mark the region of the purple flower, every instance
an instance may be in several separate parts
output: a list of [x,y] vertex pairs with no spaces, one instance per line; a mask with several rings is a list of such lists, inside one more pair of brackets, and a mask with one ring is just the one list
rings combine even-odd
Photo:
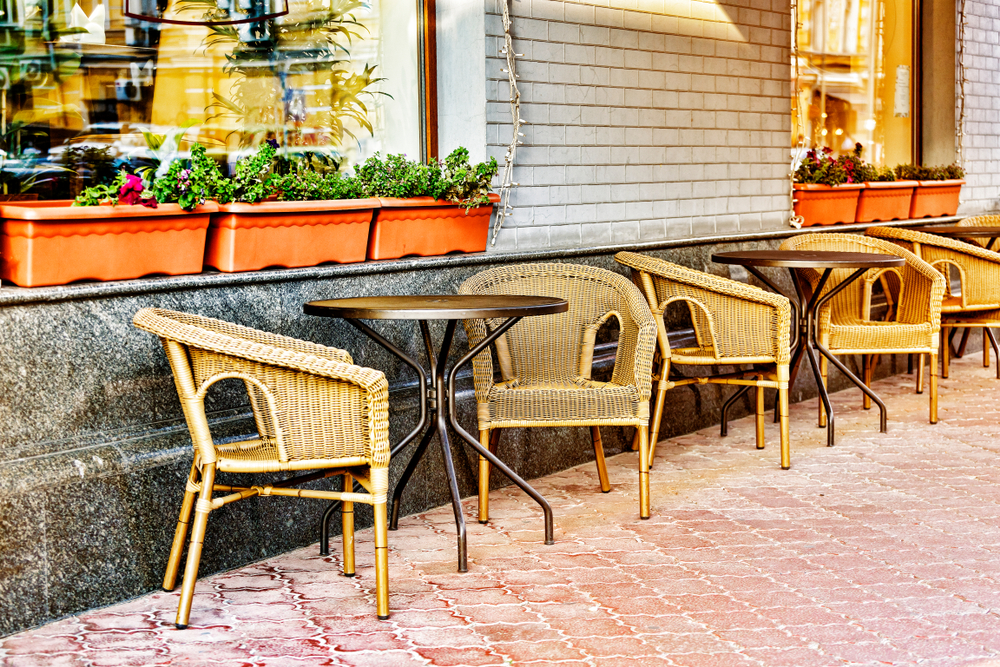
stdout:
[[266,143],[273,148],[276,149],[280,146],[279,145],[276,139],[268,139],[267,138]]

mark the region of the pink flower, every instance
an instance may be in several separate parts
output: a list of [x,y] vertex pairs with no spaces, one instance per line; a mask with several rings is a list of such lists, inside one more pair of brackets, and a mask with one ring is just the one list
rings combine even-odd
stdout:
[[142,196],[144,188],[140,177],[133,175],[127,175],[125,184],[120,187],[119,194],[119,203],[130,205],[140,204],[147,207],[156,208],[157,204],[155,198]]

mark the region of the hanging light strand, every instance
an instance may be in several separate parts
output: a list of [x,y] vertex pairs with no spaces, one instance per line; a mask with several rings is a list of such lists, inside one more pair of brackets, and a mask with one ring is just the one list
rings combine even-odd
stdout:
[[499,53],[506,57],[506,67],[502,71],[508,74],[510,90],[510,107],[513,129],[512,138],[505,155],[499,190],[500,204],[495,219],[490,245],[495,245],[497,236],[506,217],[512,214],[513,208],[510,204],[511,189],[519,184],[513,181],[513,170],[515,161],[517,146],[523,143],[520,138],[524,136],[521,130],[524,123],[520,115],[520,94],[517,82],[518,77],[515,67],[515,57],[523,56],[514,52],[510,29],[512,24],[509,9],[510,0],[502,0],[503,13],[502,18],[504,33],[504,43]]
[[966,6],[966,0],[958,0],[958,44],[957,53],[958,101],[956,132],[956,152],[957,162],[964,170],[965,166],[964,146],[966,107],[966,70],[964,56],[967,23]]
[[789,187],[790,213],[789,224],[796,229],[801,229],[804,218],[795,213],[795,203],[794,174],[805,144],[804,129],[801,124],[800,97],[800,68],[798,48],[798,35],[801,25],[797,0],[791,0],[791,12],[793,24],[790,47],[790,52],[792,63],[792,99],[791,103],[792,127],[796,144],[796,149],[791,160],[789,176]]

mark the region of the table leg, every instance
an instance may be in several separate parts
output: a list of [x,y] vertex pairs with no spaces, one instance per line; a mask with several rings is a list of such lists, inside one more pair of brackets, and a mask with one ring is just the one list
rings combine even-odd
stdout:
[[461,437],[477,452],[499,470],[542,507],[544,519],[545,544],[550,545],[554,543],[553,517],[551,507],[547,501],[532,487],[470,434],[458,423],[455,409],[455,380],[459,370],[522,318],[514,317],[507,320],[494,330],[457,362],[449,372],[447,391],[448,410],[450,423],[454,431]]
[[[878,405],[880,413],[880,432],[887,432],[887,409],[883,401],[824,346],[816,339],[818,327],[818,314],[823,305],[864,274],[868,269],[858,269],[847,278],[820,298],[816,304],[812,306],[814,327],[811,332],[810,341],[815,348],[831,363]],[[824,277],[816,294],[821,292],[823,283],[830,272],[828,268],[824,273]],[[832,418],[832,414],[828,407],[827,414]],[[828,442],[832,440],[829,436]]]

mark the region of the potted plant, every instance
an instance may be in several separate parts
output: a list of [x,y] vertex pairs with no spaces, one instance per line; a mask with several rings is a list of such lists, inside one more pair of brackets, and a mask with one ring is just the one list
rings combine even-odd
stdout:
[[490,184],[498,169],[495,158],[474,166],[470,164],[468,150],[459,146],[442,163],[434,162],[424,165],[406,159],[404,155],[374,156],[356,169],[356,177],[366,196],[377,197],[379,202],[368,247],[368,259],[376,260],[400,258],[408,255],[427,256],[446,254],[450,252],[485,252],[493,205],[500,197],[490,192]]
[[930,167],[909,164],[896,166],[896,174],[919,182],[912,198],[909,217],[913,219],[932,217],[954,216],[957,212],[961,188],[964,183],[965,171],[956,164],[944,166]]
[[312,266],[327,262],[347,263],[365,261],[371,222],[379,200],[365,197],[355,179],[332,172],[320,173],[306,166],[279,175],[272,172],[276,155],[276,142],[270,141],[261,145],[257,153],[238,162],[227,190],[219,195],[218,213],[212,214],[205,254],[205,264],[225,272],[254,270],[272,266],[291,267]]
[[174,275],[200,273],[210,213],[216,209],[214,202],[207,201],[221,176],[201,145],[195,144],[190,161],[176,161],[165,175],[148,188],[141,178],[122,170],[110,185],[98,185],[85,189],[75,200],[53,200],[0,205],[3,230],[0,252],[3,257],[2,278],[23,287],[63,284],[79,280],[120,280],[155,274]]
[[818,152],[810,149],[795,172],[793,188],[795,192],[794,207],[795,214],[803,219],[803,226],[824,225],[854,222],[860,193],[864,185],[855,181],[854,175],[855,163],[849,159],[832,157],[832,149],[827,147]]
[[864,189],[861,190],[856,215],[856,222],[861,223],[907,219],[909,215],[911,200],[918,182],[914,180],[898,179],[894,170],[888,167],[877,167],[861,160],[862,145],[857,143],[853,156],[849,157],[855,165],[854,174],[857,180],[864,183]]

